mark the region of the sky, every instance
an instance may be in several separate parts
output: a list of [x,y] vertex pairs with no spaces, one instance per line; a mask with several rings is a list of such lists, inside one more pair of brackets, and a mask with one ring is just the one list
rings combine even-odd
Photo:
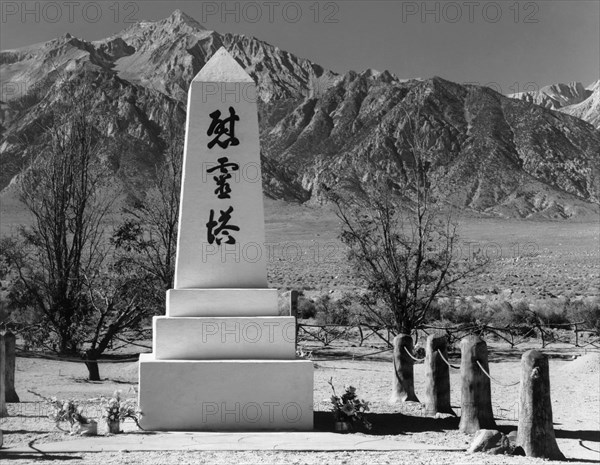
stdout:
[[1,0],[0,49],[7,50],[53,39],[66,33],[88,40],[95,40],[110,36],[138,20],[157,20],[167,17],[176,9],[181,9],[211,30],[250,35],[339,73],[368,69],[389,70],[401,78],[426,78],[438,76],[460,83],[466,82],[489,86],[504,94],[535,89],[552,83],[578,81],[587,86],[600,78],[600,0],[500,0],[428,1],[414,0],[366,1],[355,0],[247,1],[81,1],[77,0],[24,2]]

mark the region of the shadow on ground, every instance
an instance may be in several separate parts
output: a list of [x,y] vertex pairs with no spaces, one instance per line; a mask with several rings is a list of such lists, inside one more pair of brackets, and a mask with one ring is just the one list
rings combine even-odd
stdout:
[[0,450],[0,456],[4,460],[29,460],[31,463],[42,460],[62,461],[83,460],[83,456],[69,455],[45,454],[44,453],[36,454],[14,454],[10,453],[4,454]]
[[600,432],[596,430],[567,430],[555,429],[555,434],[556,438],[567,439],[578,439],[582,441],[587,441],[600,443]]
[[[374,425],[371,430],[362,429],[358,431],[370,435],[401,435],[428,431],[431,432],[442,432],[450,430],[457,430],[460,421],[458,417],[442,418],[438,419],[431,417],[409,416],[398,413],[370,413],[368,419]],[[316,431],[327,432],[334,432],[334,425],[331,412],[314,412],[314,427]]]
[[[401,435],[424,432],[442,432],[458,430],[460,419],[459,417],[438,418],[404,415],[400,413],[370,413],[368,417],[373,426],[372,430],[361,429],[356,431],[371,435]],[[600,443],[600,432],[595,430],[566,430],[555,428],[555,437],[561,439],[574,439],[591,442]],[[314,430],[322,432],[333,432],[335,427],[331,412],[314,412]],[[494,429],[506,434],[517,429],[516,425],[497,425]]]
[[41,435],[46,434],[49,432],[46,430],[35,430],[15,429],[17,430],[6,429],[6,427],[3,427],[2,431],[5,436],[12,434],[36,434]]

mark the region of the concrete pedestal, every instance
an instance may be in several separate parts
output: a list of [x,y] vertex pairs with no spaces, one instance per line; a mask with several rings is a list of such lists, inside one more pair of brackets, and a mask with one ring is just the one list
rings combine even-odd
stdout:
[[167,317],[188,317],[231,316],[278,316],[278,293],[276,289],[261,288],[255,289],[172,289],[167,291]]
[[144,429],[158,431],[255,431],[259,430],[282,431],[310,431],[313,427],[313,366],[311,361],[301,360],[229,360],[207,361],[157,360],[150,354],[142,354],[139,369],[140,377],[139,406],[143,413],[141,425]]
[[185,317],[181,318],[153,317],[153,353],[157,359],[205,360],[226,359],[284,359],[291,360],[295,359],[296,339],[296,325],[294,317]]

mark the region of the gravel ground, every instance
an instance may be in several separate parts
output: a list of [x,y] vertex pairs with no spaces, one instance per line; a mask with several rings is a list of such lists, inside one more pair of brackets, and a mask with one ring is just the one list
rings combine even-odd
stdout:
[[[51,464],[55,465],[58,461],[77,464],[87,464],[119,465],[124,464],[165,465],[170,464],[183,465],[188,464],[235,465],[288,465],[361,465],[406,464],[417,465],[460,464],[497,465],[548,464],[548,461],[526,457],[502,456],[493,456],[482,454],[469,455],[461,453],[418,451],[400,451],[384,452],[362,451],[320,452],[277,452],[267,451],[221,452],[204,451],[196,452],[175,451],[153,452],[123,452],[114,453],[82,454],[62,454],[42,459],[35,456],[29,456],[18,459],[10,459],[10,463],[20,464],[33,463],[42,465]],[[551,464],[571,463],[558,461]]]
[[[446,464],[462,463],[485,464],[530,464],[549,462],[530,458],[430,451],[396,451],[390,452],[356,451],[322,452],[284,452],[264,451],[228,452],[194,451],[133,452],[122,451],[117,453],[59,454],[45,457],[30,455],[10,459],[10,464],[42,464],[63,461],[75,464],[178,464],[319,464]],[[32,389],[46,396],[69,397],[88,402],[90,411],[99,406],[93,399],[102,396],[110,396],[115,389],[121,389],[126,397],[135,395],[131,388],[137,384],[137,367],[135,363],[104,366],[101,371],[105,381],[92,383],[85,380],[85,367],[75,364],[36,359],[17,358],[17,390],[23,403],[8,405],[11,416],[0,420],[5,446],[23,446],[38,443],[71,440],[75,438],[57,430],[46,416],[47,410],[27,389]],[[448,447],[466,449],[472,438],[458,432],[452,421],[423,418],[420,403],[396,404],[387,403],[391,385],[391,362],[383,357],[377,360],[315,360],[314,402],[321,431],[328,428],[330,418],[328,401],[331,391],[327,381],[331,378],[338,389],[349,384],[354,384],[360,397],[370,401],[372,408],[371,420],[378,436]],[[600,398],[599,353],[593,352],[569,362],[558,348],[552,348],[562,356],[551,359],[550,366],[553,412],[559,447],[566,456],[572,459],[567,463],[600,463]],[[499,428],[517,429],[519,388],[502,386],[492,383],[493,406]],[[520,378],[519,354],[496,351],[489,369],[493,377],[508,384]],[[460,377],[456,371],[451,371],[451,403],[460,414]],[[420,398],[424,393],[424,366],[418,363],[415,367],[415,391]],[[136,430],[132,421],[122,424],[124,432]],[[99,433],[104,435],[106,427],[100,422]],[[0,450],[0,461],[6,463]]]

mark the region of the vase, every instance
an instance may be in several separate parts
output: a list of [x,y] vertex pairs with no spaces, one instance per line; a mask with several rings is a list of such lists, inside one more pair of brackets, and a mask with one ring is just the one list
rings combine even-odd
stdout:
[[336,421],[334,425],[334,431],[337,433],[347,433],[350,431],[351,427],[350,423],[345,421]]
[[109,421],[107,422],[108,428],[108,433],[113,434],[119,434],[120,432],[120,421],[116,420],[117,421]]

